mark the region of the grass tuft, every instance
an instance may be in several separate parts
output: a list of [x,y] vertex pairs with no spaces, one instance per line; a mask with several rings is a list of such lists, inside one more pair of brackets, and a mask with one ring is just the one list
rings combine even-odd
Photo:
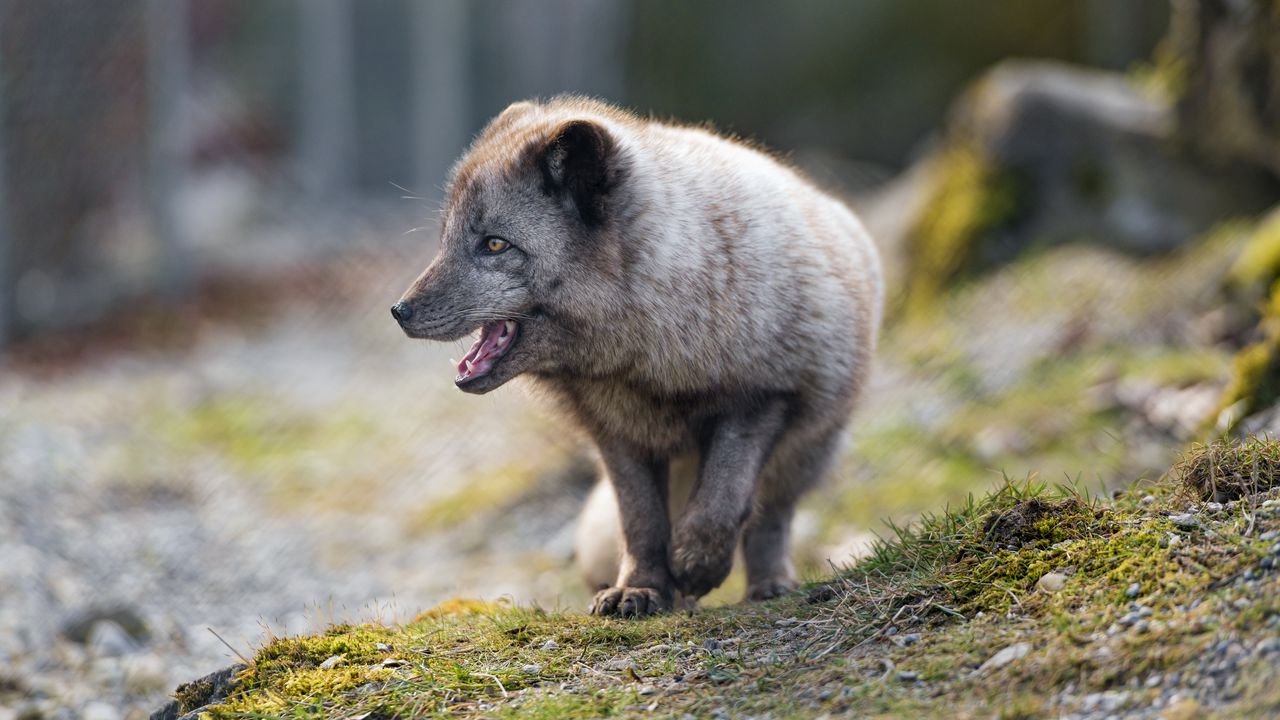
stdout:
[[1174,471],[1183,486],[1199,499],[1224,502],[1267,490],[1280,484],[1280,443],[1257,437],[1249,437],[1242,441],[1224,439],[1193,446],[1175,466]]

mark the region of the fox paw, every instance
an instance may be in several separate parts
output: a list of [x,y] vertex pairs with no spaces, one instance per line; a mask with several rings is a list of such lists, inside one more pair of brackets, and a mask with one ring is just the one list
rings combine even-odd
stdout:
[[761,601],[776,598],[788,594],[797,587],[797,582],[788,578],[768,578],[758,582],[751,583],[748,588],[746,597],[747,601]]
[[673,592],[669,589],[638,587],[611,587],[600,591],[595,595],[590,610],[591,614],[601,616],[610,616],[626,618],[636,618],[671,611],[673,602]]
[[737,537],[732,529],[713,529],[701,524],[685,523],[677,530],[673,539],[671,555],[671,569],[679,592],[694,598],[702,597],[720,585],[727,577],[732,567]]

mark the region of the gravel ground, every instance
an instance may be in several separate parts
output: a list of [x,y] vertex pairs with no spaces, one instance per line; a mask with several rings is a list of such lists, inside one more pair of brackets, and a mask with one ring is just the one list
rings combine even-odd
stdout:
[[406,342],[384,310],[414,271],[396,265],[375,269],[360,293],[342,295],[338,301],[291,300],[264,319],[202,328],[193,347],[169,352],[132,348],[96,363],[48,373],[25,370],[0,374],[0,720],[12,717],[136,718],[146,716],[179,683],[218,669],[269,635],[304,632],[338,620],[398,619],[457,594],[555,603],[569,586],[567,524],[577,507],[572,493],[553,494],[515,510],[497,533],[462,522],[447,528],[423,527],[422,513],[466,488],[469,478],[505,477],[518,462],[525,475],[555,477],[578,447],[515,391],[476,399],[456,393],[448,360],[459,348]]

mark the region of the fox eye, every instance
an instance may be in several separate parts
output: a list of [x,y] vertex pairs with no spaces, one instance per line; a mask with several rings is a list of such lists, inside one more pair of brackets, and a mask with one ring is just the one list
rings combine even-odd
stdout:
[[493,236],[489,236],[483,240],[482,247],[485,253],[497,255],[505,251],[511,246],[509,242],[499,237]]

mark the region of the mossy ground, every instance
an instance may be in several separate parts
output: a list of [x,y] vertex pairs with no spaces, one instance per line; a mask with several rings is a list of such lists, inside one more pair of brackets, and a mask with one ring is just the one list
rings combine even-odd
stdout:
[[[231,696],[204,711],[212,718],[289,717],[377,718],[454,716],[497,717],[718,716],[811,717],[826,712],[850,712],[858,716],[1043,717],[1072,711],[1088,693],[1123,689],[1126,707],[1145,707],[1161,696],[1153,677],[1199,677],[1198,663],[1211,646],[1274,626],[1280,610],[1280,577],[1254,568],[1272,551],[1257,535],[1280,526],[1280,517],[1258,506],[1262,496],[1204,511],[1202,525],[1175,524],[1172,515],[1184,511],[1190,492],[1173,474],[1113,499],[1091,498],[1069,487],[1009,482],[990,495],[900,529],[852,568],[784,599],[632,621],[597,619],[578,612],[456,600],[401,626],[336,626],[319,636],[272,639],[259,651]],[[1219,699],[1183,697],[1181,710],[1210,711],[1224,717],[1263,712],[1280,702],[1273,667],[1241,674]],[[1214,445],[1221,466],[1251,467],[1257,445]],[[1025,655],[998,667],[982,665],[1004,647],[1029,642]],[[1037,584],[1048,572],[1061,575],[1061,587],[1052,592]],[[1133,602],[1146,609],[1141,626],[1132,625]],[[1184,462],[1194,468],[1205,451],[1199,449]]]

